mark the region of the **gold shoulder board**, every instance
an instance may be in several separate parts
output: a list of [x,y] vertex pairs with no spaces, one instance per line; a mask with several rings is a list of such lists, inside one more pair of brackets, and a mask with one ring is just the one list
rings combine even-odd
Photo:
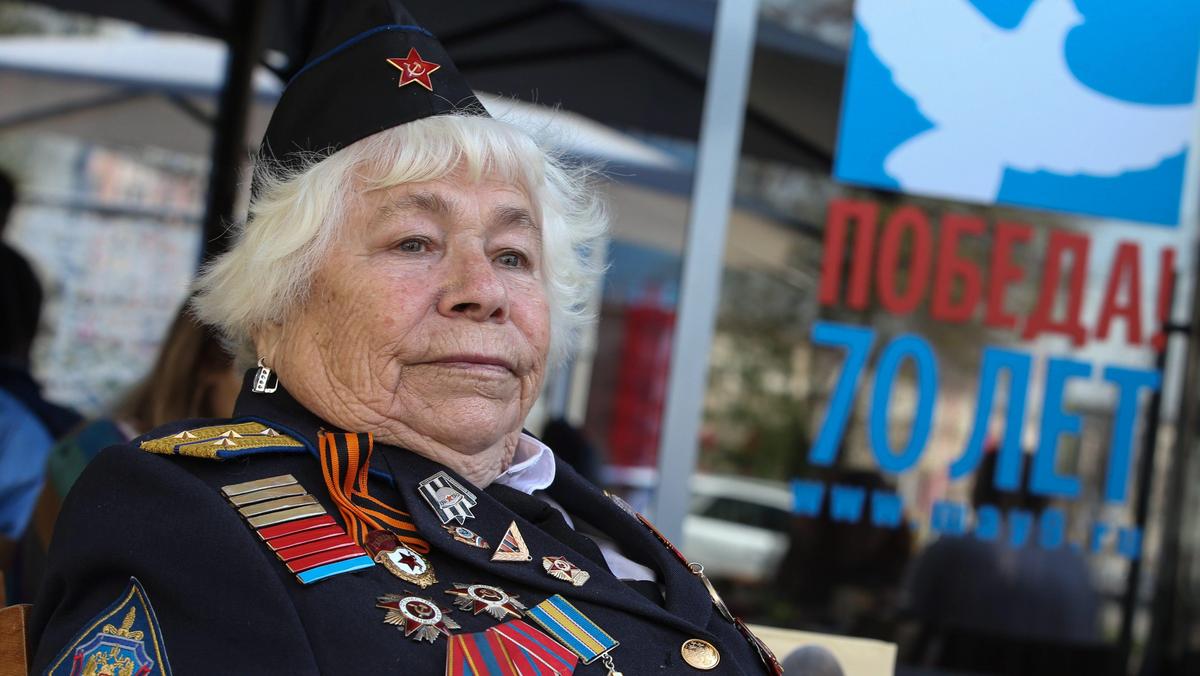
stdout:
[[179,455],[218,460],[233,458],[250,451],[261,452],[269,450],[292,451],[306,448],[303,443],[262,423],[256,422],[242,422],[210,426],[183,431],[163,437],[144,441],[139,445],[141,449],[148,452],[165,455]]

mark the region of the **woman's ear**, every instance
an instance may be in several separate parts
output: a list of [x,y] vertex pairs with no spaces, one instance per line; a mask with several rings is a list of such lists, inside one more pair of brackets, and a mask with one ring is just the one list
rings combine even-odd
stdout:
[[275,357],[284,333],[282,324],[274,322],[269,322],[255,330],[253,337],[256,358],[261,359],[263,364],[269,368],[274,368],[276,363]]

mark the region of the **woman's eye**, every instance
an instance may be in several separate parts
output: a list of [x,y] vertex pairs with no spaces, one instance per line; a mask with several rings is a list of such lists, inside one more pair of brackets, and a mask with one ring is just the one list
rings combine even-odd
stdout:
[[401,241],[396,247],[397,249],[404,252],[415,253],[426,251],[428,247],[428,242],[423,239],[417,238],[412,238]]
[[508,251],[497,256],[496,261],[504,267],[519,268],[527,267],[528,263],[526,257],[520,253]]

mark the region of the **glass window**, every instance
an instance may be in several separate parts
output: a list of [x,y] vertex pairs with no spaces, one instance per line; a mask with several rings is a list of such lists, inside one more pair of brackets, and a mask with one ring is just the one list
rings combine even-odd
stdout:
[[[839,124],[902,140],[920,133],[919,110],[901,98],[882,102],[879,116],[860,119],[842,109],[847,64],[865,42],[848,2],[772,1],[763,4],[734,212],[730,215],[717,327],[710,358],[699,464],[682,550],[705,567],[734,609],[752,622],[879,639],[900,644],[900,673],[1125,673],[1147,664],[1185,674],[1194,653],[1197,579],[1195,507],[1200,470],[1179,464],[1196,435],[1175,443],[1186,344],[1183,338],[1155,339],[1169,317],[1185,315],[1190,264],[1193,225],[1148,225],[1146,213],[1098,219],[1078,212],[1103,208],[1100,200],[1050,211],[902,194],[896,181],[880,190],[833,179]],[[1003,202],[1028,204],[1039,181],[1059,192],[1084,189],[1070,178],[1007,173]],[[748,555],[722,558],[721,542]],[[1179,171],[1168,157],[1156,171]],[[762,496],[784,494],[782,506]],[[762,487],[743,494],[734,485]]]

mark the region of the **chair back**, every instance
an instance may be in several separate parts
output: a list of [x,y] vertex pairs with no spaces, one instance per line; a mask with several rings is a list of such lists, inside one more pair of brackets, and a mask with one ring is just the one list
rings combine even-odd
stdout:
[[32,606],[27,604],[20,604],[0,608],[0,676],[27,676],[29,668],[29,658],[26,639],[28,623]]

